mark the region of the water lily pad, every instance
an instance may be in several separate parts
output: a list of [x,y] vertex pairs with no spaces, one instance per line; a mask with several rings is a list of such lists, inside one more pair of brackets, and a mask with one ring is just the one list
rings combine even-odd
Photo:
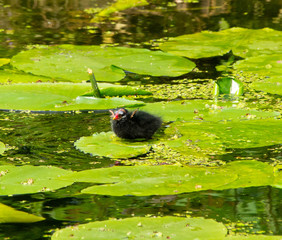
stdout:
[[[81,96],[92,91],[90,83],[79,84],[67,83],[36,83],[32,84],[22,84],[4,85],[0,86],[0,109],[28,110],[37,111],[60,111],[83,110],[108,109],[127,106],[139,106],[144,104],[140,101],[129,100],[124,98],[103,98],[83,97]],[[101,89],[103,95],[103,86]],[[105,89],[110,86],[106,85]],[[137,92],[133,89],[134,92]]]
[[0,204],[0,223],[32,223],[41,221],[45,219],[45,218],[37,216],[24,212],[16,210],[13,208],[8,206],[1,203]]
[[281,127],[281,120],[269,119],[258,120],[225,122],[210,123],[206,122],[200,123],[177,123],[171,124],[170,128],[166,128],[166,134],[171,137],[172,141],[167,141],[168,145],[175,150],[185,155],[199,155],[204,156],[222,154],[228,149],[239,148],[252,148],[265,146],[269,146],[281,143],[282,130]]
[[234,66],[234,68],[245,73],[249,73],[258,75],[261,79],[252,83],[251,85],[254,89],[271,93],[276,94],[282,95],[282,59],[281,54],[275,54],[268,56],[269,55],[248,58],[242,61],[238,61]]
[[165,121],[174,121],[178,120],[193,121],[198,121],[198,122],[203,120],[208,121],[233,120],[233,121],[245,119],[256,118],[263,118],[279,116],[279,113],[275,112],[270,112],[254,110],[250,110],[233,107],[231,102],[219,102],[204,100],[196,100],[192,101],[181,101],[163,102],[149,103],[139,109],[144,110],[159,116]]
[[255,29],[234,28],[229,29],[218,32],[214,32],[204,31],[200,33],[178,36],[180,37],[171,38],[160,46],[161,50],[180,56],[185,56],[191,58],[204,58],[223,55],[231,50],[234,54],[243,58],[253,56],[257,56],[265,54],[269,54],[282,53],[282,32],[267,28],[254,30]]
[[2,165],[0,168],[0,195],[11,195],[33,193],[39,192],[52,191],[72,184],[74,182],[71,180],[58,180],[57,178],[64,175],[70,174],[72,172],[55,167],[41,166],[25,166],[17,167],[9,165]]
[[10,61],[10,59],[4,58],[0,58],[0,66],[2,66],[9,63]]
[[5,150],[5,144],[4,143],[0,141],[0,154],[2,154]]
[[147,153],[150,150],[151,146],[148,142],[141,142],[127,141],[119,138],[115,136],[113,132],[101,133],[97,133],[87,137],[82,137],[77,141],[75,143],[76,148],[77,148],[85,153],[89,153],[93,155],[102,156],[112,158],[130,158]]
[[82,239],[89,240],[94,239],[99,240],[106,239],[104,240],[121,239],[150,239],[154,238],[159,239],[175,239],[196,240],[194,239],[209,240],[213,239],[223,240],[227,232],[226,227],[222,224],[210,219],[198,218],[189,218],[173,217],[167,216],[169,217],[146,218],[142,217],[138,217],[116,220],[99,221],[66,228],[55,232],[52,237],[51,240],[67,239],[71,237],[71,239]]
[[162,195],[179,194],[185,192],[191,192],[210,189],[214,189],[232,182],[237,179],[237,174],[226,169],[220,168],[210,169],[198,167],[161,166],[137,166],[131,167],[125,166],[123,167],[116,167],[101,169],[95,169],[78,172],[62,178],[65,179],[71,179],[78,182],[84,182],[103,183],[106,185],[96,185],[82,190],[82,193],[120,196],[127,195],[147,196],[150,195]]
[[157,166],[129,166],[94,169],[77,172],[62,177],[59,179],[71,180],[77,182],[89,182],[98,184],[82,190],[82,193],[108,195],[114,196],[133,195],[139,196],[160,195],[165,195],[178,194],[186,192],[192,192],[211,189],[216,190],[256,186],[263,186],[270,185],[274,186],[281,183],[281,177],[274,175],[274,168],[266,163],[255,161],[237,161],[229,163],[222,167],[206,167],[186,166],[182,167],[169,165]]
[[0,83],[18,83],[37,82],[43,82],[54,81],[54,79],[42,76],[38,76],[18,71],[5,69],[6,70],[0,70]]
[[236,96],[241,96],[243,93],[243,84],[241,81],[228,77],[224,77],[217,80],[214,85],[214,95],[217,96],[221,95]]
[[11,64],[17,68],[26,72],[58,79],[70,80],[76,82],[80,82],[88,79],[87,68],[93,69],[97,81],[111,82],[121,80],[125,75],[123,69],[134,73],[158,76],[178,76],[186,73],[192,70],[196,65],[187,59],[158,51],[152,51],[145,49],[118,47],[108,47],[104,48],[97,46],[85,46],[61,45],[59,46],[48,46],[36,48],[21,52],[12,58]]

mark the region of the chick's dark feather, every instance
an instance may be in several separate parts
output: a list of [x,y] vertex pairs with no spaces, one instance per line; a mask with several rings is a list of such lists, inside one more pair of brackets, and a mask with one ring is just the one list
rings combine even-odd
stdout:
[[117,136],[121,138],[129,139],[144,138],[148,139],[151,138],[154,133],[161,127],[162,121],[160,118],[143,111],[138,111],[130,112],[125,109],[121,109],[116,112],[116,113],[121,110],[122,110],[122,117],[121,115],[119,119],[112,119],[111,122],[112,129]]

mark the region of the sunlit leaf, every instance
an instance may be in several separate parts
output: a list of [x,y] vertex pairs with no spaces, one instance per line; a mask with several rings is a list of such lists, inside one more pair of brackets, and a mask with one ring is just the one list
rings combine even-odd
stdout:
[[134,73],[158,76],[178,76],[191,71],[196,65],[187,59],[158,51],[151,51],[147,49],[130,48],[122,47],[107,47],[103,48],[99,46],[85,46],[61,45],[59,46],[50,46],[35,48],[21,52],[12,58],[11,64],[15,67],[26,72],[58,79],[69,80],[76,82],[80,82],[88,79],[87,68],[93,69],[97,81],[111,82],[121,80],[125,75],[123,69]]
[[0,204],[0,223],[32,223],[44,220],[45,218],[37,216],[24,212],[16,210],[13,208],[8,206],[1,203]]
[[115,136],[113,132],[109,132],[105,133],[104,132],[97,134],[97,133],[87,137],[82,137],[77,141],[75,143],[76,148],[77,148],[85,153],[89,153],[93,155],[103,156],[111,158],[129,158],[144,154],[150,150],[151,146],[146,142],[130,141],[121,139]]
[[260,79],[252,83],[251,85],[254,89],[271,93],[276,94],[282,95],[282,54],[276,54],[268,56],[269,55],[248,58],[244,60],[237,62],[234,66],[234,68],[245,73],[254,74],[260,77]]
[[22,194],[51,191],[73,184],[73,180],[58,180],[57,178],[64,175],[70,174],[72,172],[55,167],[41,166],[29,166],[29,165],[18,167],[13,166],[9,165],[2,165],[0,168],[0,195],[11,195]]
[[274,117],[280,114],[276,112],[272,112],[253,110],[248,110],[233,106],[232,102],[218,102],[206,100],[195,100],[193,101],[181,101],[163,102],[149,103],[140,109],[144,110],[159,116],[165,121],[171,121],[180,120],[201,122],[202,121],[210,121],[231,120],[236,121],[245,119]]
[[[92,91],[90,83],[79,84],[67,83],[36,83],[32,84],[22,84],[4,85],[0,86],[0,109],[28,110],[39,111],[61,111],[82,110],[109,109],[128,106],[140,106],[144,103],[140,101],[129,100],[124,98],[96,98],[84,96],[81,96]],[[113,85],[105,85],[105,88],[101,83],[101,91],[104,95],[103,89],[105,89],[105,95],[108,87],[113,88],[117,91]],[[118,87],[121,91],[123,94],[123,87]],[[132,89],[133,93],[137,91],[136,89]],[[111,93],[110,89],[108,93]]]
[[217,32],[204,31],[200,33],[179,36],[174,38],[170,38],[168,41],[163,43],[160,47],[162,50],[180,56],[185,56],[191,58],[204,58],[223,55],[231,51],[236,55],[242,57],[259,56],[265,54],[269,54],[282,53],[282,32],[267,28],[261,29],[256,29],[233,28]]
[[275,145],[281,143],[281,137],[282,133],[281,124],[281,120],[268,119],[257,120],[225,122],[207,123],[209,122],[197,123],[177,123],[171,124],[170,128],[166,128],[166,134],[170,136],[172,140],[167,142],[168,145],[175,150],[185,155],[206,155],[223,154],[227,149],[240,148],[251,148]]
[[10,59],[4,58],[0,58],[0,66],[2,66],[9,63],[10,61]]
[[281,185],[281,179],[274,174],[274,168],[266,163],[244,160],[246,161],[237,161],[229,163],[221,167],[207,167],[185,166],[181,167],[168,165],[156,166],[128,166],[86,170],[61,177],[60,179],[71,180],[77,182],[89,182],[98,184],[82,190],[82,193],[118,196],[129,195],[143,196],[156,195],[167,195],[206,190],[210,189],[215,190],[256,186],[276,185],[279,181]]
[[56,240],[67,239],[71,237],[71,239],[81,239],[90,240],[94,239],[98,240],[129,239],[178,239],[193,240],[197,239],[206,240],[223,240],[227,232],[226,227],[222,224],[210,219],[198,218],[187,218],[173,217],[167,216],[169,217],[146,218],[142,217],[138,217],[116,220],[99,221],[66,228],[55,232],[51,239]]

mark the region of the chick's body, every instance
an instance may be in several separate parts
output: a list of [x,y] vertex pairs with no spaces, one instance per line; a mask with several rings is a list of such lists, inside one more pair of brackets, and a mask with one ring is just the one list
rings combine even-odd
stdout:
[[161,127],[162,121],[160,118],[143,111],[136,110],[132,112],[130,112],[125,109],[120,109],[114,113],[112,111],[112,118],[111,123],[112,129],[117,136],[121,138],[130,139],[143,138],[150,139],[154,133]]

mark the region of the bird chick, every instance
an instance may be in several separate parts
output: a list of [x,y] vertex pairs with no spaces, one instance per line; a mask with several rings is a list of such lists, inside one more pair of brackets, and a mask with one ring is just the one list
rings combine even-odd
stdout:
[[150,114],[146,112],[137,110],[130,112],[122,107],[115,112],[110,110],[111,114],[111,126],[113,131],[118,137],[128,139],[134,139],[141,138],[150,139],[153,135],[161,126],[162,122],[161,118]]

